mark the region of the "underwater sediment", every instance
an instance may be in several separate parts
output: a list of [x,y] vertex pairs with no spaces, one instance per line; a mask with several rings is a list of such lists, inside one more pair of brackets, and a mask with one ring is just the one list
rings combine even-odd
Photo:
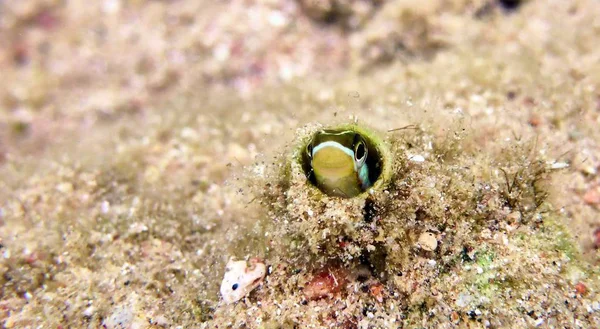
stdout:
[[557,167],[531,150],[537,146],[531,142],[512,142],[489,154],[474,152],[462,147],[468,137],[458,125],[448,134],[439,135],[419,127],[385,133],[377,132],[358,124],[344,124],[326,128],[341,131],[353,131],[362,135],[379,166],[374,185],[354,197],[333,196],[319,189],[311,179],[310,163],[305,150],[313,135],[325,128],[318,124],[312,124],[298,130],[294,146],[280,160],[284,164],[263,177],[263,191],[256,201],[265,206],[265,261],[270,267],[269,273],[261,287],[237,305],[220,305],[215,312],[216,321],[236,327],[278,328],[331,327],[347,328],[432,327],[442,328],[471,327],[513,328],[571,323],[582,328],[600,326],[600,319],[593,313],[598,304],[596,281],[597,270],[581,261],[571,239],[560,223],[561,213],[547,201],[553,172]]
[[[25,0],[0,2],[0,170],[0,326],[7,328],[322,328],[415,328],[460,327],[521,328],[540,327],[595,328],[599,318],[600,206],[600,47],[599,1],[593,0],[516,1],[510,9],[504,1],[311,1],[189,1],[82,1]],[[297,156],[318,130],[342,127],[359,129],[389,155],[369,159],[368,168],[381,167],[359,191],[343,189],[342,198],[321,192],[316,179]],[[230,260],[234,271],[251,271],[241,298],[222,299],[220,293]],[[371,144],[368,154],[378,154]]]

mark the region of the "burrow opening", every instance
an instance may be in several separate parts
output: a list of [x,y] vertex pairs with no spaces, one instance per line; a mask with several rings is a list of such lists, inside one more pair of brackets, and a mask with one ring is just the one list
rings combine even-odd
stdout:
[[[360,135],[364,139],[368,152],[366,163],[369,169],[369,179],[372,184],[369,188],[375,186],[382,175],[383,169],[386,164],[381,147],[369,135],[354,129],[342,128],[334,129],[326,129],[327,131],[340,132],[351,130]],[[306,176],[308,181],[314,186],[318,188],[317,183],[312,170],[311,161],[307,152],[305,151],[309,143],[311,143],[316,134],[323,130],[312,133],[311,137],[302,144],[300,161],[303,171]],[[366,190],[361,191],[365,192]]]

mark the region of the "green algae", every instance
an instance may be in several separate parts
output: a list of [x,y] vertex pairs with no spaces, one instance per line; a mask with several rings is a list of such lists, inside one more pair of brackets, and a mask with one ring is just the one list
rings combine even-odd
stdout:
[[[341,199],[324,195],[307,180],[301,155],[310,136],[321,125],[313,125],[299,131],[290,155],[280,157],[286,169],[278,188],[262,195],[263,203],[270,206],[266,220],[274,222],[272,234],[273,250],[271,257],[290,269],[282,274],[289,282],[270,281],[274,286],[259,294],[262,303],[278,296],[277,289],[285,289],[287,298],[294,300],[304,300],[301,287],[296,291],[291,283],[309,280],[311,272],[327,266],[342,266],[351,278],[365,268],[390,291],[403,298],[390,297],[404,312],[400,319],[379,307],[368,294],[355,296],[355,302],[387,319],[394,318],[409,327],[417,324],[423,317],[440,324],[444,321],[432,312],[449,315],[456,313],[457,321],[486,321],[501,326],[508,317],[520,315],[527,322],[532,310],[510,301],[512,295],[529,295],[531,299],[542,298],[547,291],[532,284],[540,274],[534,268],[544,267],[544,280],[559,292],[564,284],[556,280],[565,270],[584,269],[586,265],[573,258],[577,253],[572,239],[561,226],[555,225],[557,215],[547,202],[550,172],[546,160],[532,152],[534,142],[519,141],[488,155],[469,152],[469,137],[459,125],[455,129],[462,132],[458,138],[434,137],[425,128],[404,132],[401,137],[388,135],[385,142],[389,152],[389,172],[382,176],[384,184],[353,198]],[[442,307],[432,296],[433,292],[449,296],[462,292],[466,298],[452,307]],[[424,250],[416,244],[420,234],[432,231],[438,240],[438,247],[432,251]],[[425,162],[412,162],[411,155],[424,154]],[[571,264],[565,267],[553,265],[560,260]],[[354,122],[342,129],[359,129]],[[547,254],[546,249],[559,249],[559,253]],[[380,140],[384,133],[370,131]],[[311,301],[306,309],[319,313],[312,305]],[[429,141],[433,141],[434,147],[428,149]],[[494,305],[503,305],[500,311]]]
[[[139,311],[146,325],[151,314],[166,314],[172,326],[195,327],[417,327],[534,327],[541,320],[550,327],[598,327],[598,316],[591,303],[598,302],[597,270],[582,262],[576,245],[567,231],[582,212],[569,216],[549,206],[546,194],[568,189],[567,178],[550,188],[544,178],[552,175],[545,166],[558,151],[537,152],[527,140],[535,133],[545,142],[563,144],[571,126],[578,126],[577,139],[598,137],[594,124],[597,69],[574,43],[597,44],[592,15],[581,15],[582,1],[557,11],[552,4],[531,4],[529,10],[505,20],[491,19],[483,25],[457,24],[473,30],[474,45],[463,39],[458,50],[441,49],[435,58],[410,60],[387,67],[385,72],[346,77],[328,87],[315,80],[267,90],[251,100],[237,100],[227,94],[214,101],[194,91],[166,95],[173,100],[139,116],[115,116],[71,139],[82,142],[84,149],[69,144],[33,160],[35,169],[2,170],[2,249],[12,256],[1,261],[5,327],[62,326],[98,328],[115,308],[136,292],[143,298]],[[308,193],[309,184],[289,166],[281,166],[299,135],[287,132],[309,120],[335,126],[331,106],[342,115],[355,112],[390,146],[394,158],[390,183],[373,195],[344,204],[340,214],[332,213],[340,204],[316,191]],[[251,257],[263,254],[272,271],[262,286],[236,305],[219,305],[217,288],[228,256]],[[302,290],[315,272],[333,259],[340,259],[351,276],[368,268],[369,278],[385,285],[383,304],[369,294],[368,285],[352,276],[347,290],[334,297],[307,302]],[[258,157],[274,170],[263,176],[239,169],[255,156],[229,152],[228,142],[281,156],[271,162],[270,154]],[[435,232],[440,244],[434,253],[414,245],[422,231]],[[327,210],[337,226],[323,239],[321,235],[329,222],[309,223],[308,208],[315,218]],[[526,124],[529,113],[540,113],[542,123],[537,129]],[[408,155],[429,153],[425,166],[410,162]],[[587,296],[576,295],[572,285],[582,280],[588,288]],[[82,177],[67,175],[85,157],[94,159],[78,170]],[[421,129],[385,133],[386,129],[408,125],[415,124]],[[360,90],[360,103],[346,101],[348,90]],[[314,202],[305,207],[293,201],[302,195]],[[468,114],[456,119],[445,112],[461,109]],[[319,90],[332,91],[333,97],[322,101]],[[519,60],[512,52],[515,47],[528,55]],[[348,240],[336,241],[337,232],[349,233]],[[30,250],[42,255],[32,266]],[[459,17],[444,16],[451,28]],[[536,27],[549,21],[549,34]],[[462,292],[469,303],[455,303]],[[364,223],[367,216],[375,224],[374,230]],[[106,213],[101,212],[104,200],[111,204]],[[48,165],[56,159],[67,159],[58,165]],[[435,25],[435,15],[424,15]],[[87,312],[92,300],[95,312]],[[137,126],[147,120],[156,124]]]

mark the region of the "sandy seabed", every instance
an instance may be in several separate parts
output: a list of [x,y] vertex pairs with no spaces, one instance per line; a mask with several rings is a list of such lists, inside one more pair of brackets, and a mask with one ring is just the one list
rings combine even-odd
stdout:
[[[474,328],[600,328],[599,272],[600,218],[600,2],[590,0],[513,2],[510,6],[492,0],[416,1],[305,0],[211,1],[83,1],[31,0],[0,2],[0,283],[0,321],[5,328]],[[388,145],[392,157],[389,181],[370,196],[344,200],[324,196],[308,183],[294,154],[315,128],[354,122],[368,127]],[[227,259],[260,257],[270,269],[262,285],[236,304],[224,305],[218,292]],[[308,292],[320,277],[328,285],[331,274],[344,281],[318,298]],[[433,233],[438,244],[432,252],[419,243],[420,233]],[[422,165],[409,160],[417,154],[425,157]]]

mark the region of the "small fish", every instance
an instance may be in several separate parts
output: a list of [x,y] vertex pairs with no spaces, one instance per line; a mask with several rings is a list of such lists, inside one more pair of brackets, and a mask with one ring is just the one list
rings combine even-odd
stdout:
[[261,260],[254,258],[249,260],[250,267],[245,260],[235,261],[234,259],[230,259],[227,263],[223,280],[221,284],[220,290],[223,300],[227,305],[240,300],[261,284],[266,274],[266,266]]
[[354,131],[348,130],[343,131],[323,130],[316,133],[306,149],[307,155],[310,160],[311,169],[318,187],[327,194],[342,197],[352,197],[361,193],[373,184],[369,181],[369,169],[366,161],[368,156],[368,147],[363,137]]

